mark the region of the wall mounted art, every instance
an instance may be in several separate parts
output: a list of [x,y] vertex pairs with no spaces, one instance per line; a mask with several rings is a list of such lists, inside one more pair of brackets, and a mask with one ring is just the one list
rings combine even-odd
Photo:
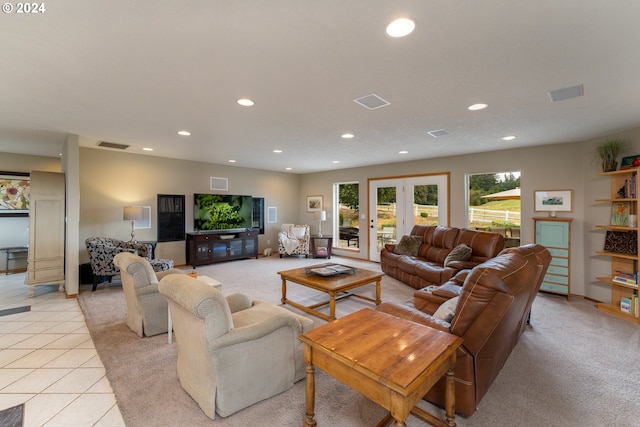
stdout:
[[30,204],[30,177],[29,173],[10,172],[0,172],[0,216],[28,216]]
[[322,211],[323,209],[323,196],[307,196],[307,212],[311,212]]
[[572,190],[553,190],[551,191],[535,191],[535,211],[555,212],[559,212],[563,211],[568,212],[572,211]]

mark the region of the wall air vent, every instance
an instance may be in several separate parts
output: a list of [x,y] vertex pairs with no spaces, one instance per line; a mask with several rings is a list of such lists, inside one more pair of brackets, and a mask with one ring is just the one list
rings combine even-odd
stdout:
[[115,143],[103,141],[99,141],[97,145],[98,146],[102,147],[109,148],[124,150],[130,147],[127,145]]
[[435,138],[446,136],[450,134],[449,132],[443,129],[439,129],[441,130],[436,130],[428,131],[427,133],[431,136]]
[[382,98],[375,94],[371,94],[354,100],[357,103],[365,107],[370,110],[372,110],[390,105],[390,103]]
[[551,102],[554,102],[573,98],[583,96],[584,92],[583,85],[579,85],[570,87],[549,91],[548,94]]
[[210,177],[210,190],[228,191],[228,178],[216,177]]

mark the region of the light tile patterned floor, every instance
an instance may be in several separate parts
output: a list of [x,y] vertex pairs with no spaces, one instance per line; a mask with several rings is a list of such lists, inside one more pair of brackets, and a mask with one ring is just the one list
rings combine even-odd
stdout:
[[64,293],[58,292],[56,285],[35,287],[35,298],[29,298],[24,283],[25,273],[0,275],[0,310],[31,305],[31,311],[0,316],[0,411],[24,403],[24,427],[53,426],[109,426],[116,427],[125,425],[106,376],[104,367],[98,356],[76,299],[66,299]]

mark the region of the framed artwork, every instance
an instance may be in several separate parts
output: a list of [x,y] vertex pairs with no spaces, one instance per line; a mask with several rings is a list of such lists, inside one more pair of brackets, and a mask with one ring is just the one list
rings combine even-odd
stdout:
[[277,207],[268,207],[267,210],[267,222],[270,223],[277,223]]
[[323,196],[307,196],[307,212],[311,212],[322,211],[323,209]]
[[151,207],[149,206],[141,206],[142,208],[143,214],[143,218],[140,220],[135,220],[134,223],[134,229],[146,229],[151,228]]
[[629,226],[629,217],[631,206],[631,202],[614,202],[612,204],[611,221],[611,225],[620,226]]
[[572,211],[572,190],[554,190],[552,191],[535,191],[535,211],[545,211],[549,212],[564,211],[568,212]]
[[622,157],[621,163],[620,170],[624,170],[627,169],[640,167],[640,155],[636,155],[632,156]]
[[8,172],[0,172],[0,216],[10,217],[28,216],[30,203],[30,177],[29,173]]

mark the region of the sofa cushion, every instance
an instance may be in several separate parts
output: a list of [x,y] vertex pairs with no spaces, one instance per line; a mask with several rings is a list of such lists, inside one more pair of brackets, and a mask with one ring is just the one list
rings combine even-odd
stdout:
[[472,249],[464,243],[455,247],[446,257],[444,261],[444,266],[447,267],[451,262],[458,261],[465,261],[471,259]]
[[433,315],[435,317],[450,323],[455,315],[455,313],[459,297],[455,297],[446,301],[437,309]]
[[394,249],[394,253],[404,255],[417,256],[420,246],[422,243],[422,236],[416,236],[404,235]]

